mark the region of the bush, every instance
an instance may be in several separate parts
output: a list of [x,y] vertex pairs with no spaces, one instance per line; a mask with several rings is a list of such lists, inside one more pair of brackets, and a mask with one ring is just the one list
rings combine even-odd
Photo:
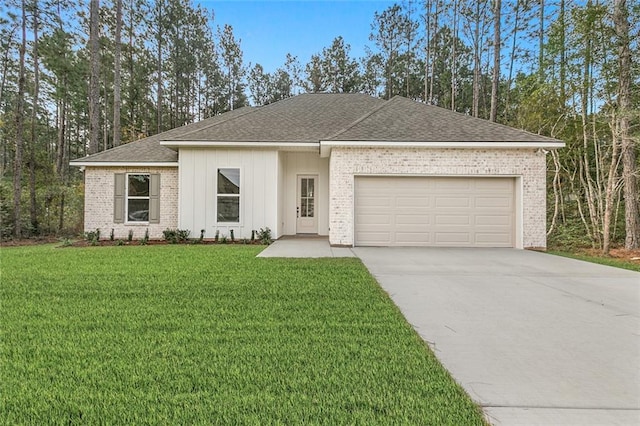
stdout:
[[85,239],[92,245],[98,245],[100,238],[100,231],[101,230],[97,229],[95,231],[91,231],[85,232]]
[[272,240],[272,238],[271,231],[269,227],[264,227],[266,228],[260,228],[260,229],[257,233],[257,238],[262,244],[267,245],[271,244]]
[[163,231],[163,238],[171,244],[182,243],[188,241],[189,233],[190,235],[190,230],[172,229],[168,228]]

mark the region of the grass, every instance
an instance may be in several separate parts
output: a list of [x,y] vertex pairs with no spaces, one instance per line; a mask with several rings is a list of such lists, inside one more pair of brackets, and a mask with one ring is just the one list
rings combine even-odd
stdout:
[[256,259],[260,246],[172,246],[61,248],[38,246],[1,249],[0,300],[0,424],[114,424],[413,424],[462,425],[485,424],[480,410],[457,385],[357,259]]
[[561,256],[609,266],[630,270],[640,272],[640,263],[635,263],[631,261],[623,259],[611,257],[597,256],[586,254],[553,249],[548,251],[548,253]]

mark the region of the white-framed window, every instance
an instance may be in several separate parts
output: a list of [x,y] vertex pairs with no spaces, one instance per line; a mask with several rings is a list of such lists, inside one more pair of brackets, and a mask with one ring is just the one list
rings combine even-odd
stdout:
[[217,186],[216,201],[217,223],[240,223],[240,168],[217,168]]
[[126,222],[130,223],[135,222],[149,222],[150,198],[150,174],[146,173],[128,173],[126,181],[126,197],[125,206]]

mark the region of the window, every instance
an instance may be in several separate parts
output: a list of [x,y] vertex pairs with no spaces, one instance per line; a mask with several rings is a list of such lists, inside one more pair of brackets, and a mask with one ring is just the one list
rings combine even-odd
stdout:
[[217,174],[217,221],[228,223],[240,223],[240,169],[236,168],[219,168]]
[[149,222],[150,191],[150,174],[127,174],[126,211],[127,222]]

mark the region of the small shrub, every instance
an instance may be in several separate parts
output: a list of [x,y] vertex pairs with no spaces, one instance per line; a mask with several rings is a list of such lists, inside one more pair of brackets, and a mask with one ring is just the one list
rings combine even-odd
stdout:
[[190,230],[182,229],[177,229],[176,231],[177,237],[179,242],[184,242],[188,241],[188,238],[190,234]]
[[60,239],[62,248],[63,247],[68,247],[73,245],[73,243],[71,239],[66,237]]
[[130,229],[128,233],[128,239],[127,237],[128,242],[132,242],[134,233],[132,229]]
[[205,229],[201,229],[200,234],[199,241],[202,242],[204,238],[205,233]]
[[112,228],[110,232],[110,241],[114,241],[115,237],[114,239],[114,229]]
[[231,242],[235,242],[234,231],[232,228],[230,231],[230,238]]
[[145,231],[144,237],[140,240],[140,245],[147,245],[149,240],[149,234],[148,227]]
[[99,244],[100,236],[100,230],[96,228],[96,231],[91,231],[85,232],[85,238],[90,244],[94,246]]
[[189,230],[172,229],[168,228],[163,231],[163,238],[171,244],[175,244],[180,242],[184,242],[188,241],[188,237],[191,231]]
[[177,234],[177,230],[168,228],[163,231],[163,237],[168,243],[172,244],[176,244],[178,241]]
[[227,244],[228,241],[226,236],[225,235],[222,235],[221,239],[220,237],[220,243],[223,244]]
[[215,242],[217,243],[219,242],[220,232],[219,230],[216,230],[214,238]]
[[256,231],[254,230],[251,231],[251,236],[250,241],[253,242],[255,241],[255,235]]
[[125,245],[125,241],[121,239],[118,239],[115,243],[116,246],[121,246]]
[[271,231],[269,227],[264,227],[266,228],[260,228],[260,229],[257,233],[257,237],[261,244],[267,245],[271,244],[272,240],[272,238]]

